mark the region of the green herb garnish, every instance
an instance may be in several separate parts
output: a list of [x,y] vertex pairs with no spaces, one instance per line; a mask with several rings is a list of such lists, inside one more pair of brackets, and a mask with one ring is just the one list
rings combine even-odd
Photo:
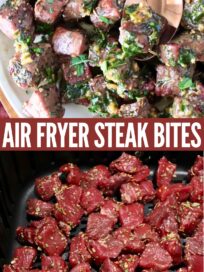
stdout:
[[40,54],[43,52],[43,49],[39,47],[35,47],[37,48],[32,48],[32,50],[34,53],[39,55]]
[[99,19],[106,24],[109,25],[113,24],[113,21],[103,16],[99,16]]
[[77,56],[79,57],[72,58],[71,63],[72,66],[76,69],[77,75],[78,76],[82,76],[84,73],[84,64],[89,62],[89,59],[88,61],[87,56],[82,54],[82,55]]
[[193,83],[192,79],[187,77],[183,78],[179,83],[179,89],[183,91],[184,90],[192,88],[195,88],[195,83]]

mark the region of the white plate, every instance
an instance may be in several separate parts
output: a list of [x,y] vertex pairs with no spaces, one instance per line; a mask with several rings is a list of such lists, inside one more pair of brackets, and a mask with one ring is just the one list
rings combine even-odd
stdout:
[[[17,87],[10,76],[9,77],[8,68],[8,63],[12,56],[14,51],[13,48],[13,42],[10,40],[0,31],[0,87],[12,107],[15,111],[19,117],[25,117],[22,112],[22,107],[23,103],[29,99],[29,94],[28,94],[23,90]],[[93,114],[89,112],[87,108],[83,106],[72,104],[68,104],[64,105],[65,110],[65,114],[64,117],[69,118],[87,118],[94,117],[94,115]],[[4,0],[0,0],[0,6],[6,1]]]

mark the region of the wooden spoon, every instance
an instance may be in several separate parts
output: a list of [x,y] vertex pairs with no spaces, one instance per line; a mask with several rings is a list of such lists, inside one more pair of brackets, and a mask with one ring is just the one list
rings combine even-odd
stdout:
[[[167,19],[168,23],[168,25],[165,30],[160,39],[160,44],[169,42],[174,36],[176,33],[181,21],[183,12],[183,0],[126,0],[125,6],[128,6],[133,4],[137,4],[142,2],[146,2],[155,12]],[[144,58],[137,58],[135,59],[142,60],[148,60],[154,57],[153,53]]]

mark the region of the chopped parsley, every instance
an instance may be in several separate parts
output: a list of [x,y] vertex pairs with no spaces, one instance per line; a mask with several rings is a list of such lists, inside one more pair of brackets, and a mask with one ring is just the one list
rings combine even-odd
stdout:
[[195,88],[195,83],[193,83],[192,79],[187,77],[183,78],[179,83],[179,89],[183,91],[184,90],[188,89]]
[[78,76],[82,76],[84,73],[84,64],[89,62],[89,59],[88,61],[87,56],[82,54],[83,55],[80,55],[77,57],[72,58],[71,63],[72,66],[76,69],[77,75]]
[[53,4],[54,2],[54,0],[47,0],[48,5],[49,4]]
[[89,13],[91,13],[95,7],[98,1],[99,0],[84,0],[83,3],[84,9]]
[[33,52],[38,55],[42,54],[43,50],[42,48],[38,47],[34,48],[32,48],[32,52]]
[[114,24],[113,23],[113,21],[105,17],[100,15],[99,18],[102,22],[108,25]]

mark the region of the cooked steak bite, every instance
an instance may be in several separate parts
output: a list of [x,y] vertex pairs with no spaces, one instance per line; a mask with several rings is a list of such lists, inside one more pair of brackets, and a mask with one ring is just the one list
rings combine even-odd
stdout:
[[113,0],[99,0],[98,6],[96,8],[93,12],[90,18],[91,18],[92,23],[98,28],[105,30],[108,30],[110,27],[111,26],[121,18],[122,6],[123,8],[124,1],[120,1],[120,3],[117,2],[119,1]]
[[55,22],[60,15],[64,7],[68,1],[69,0],[38,0],[35,4],[35,16],[36,20],[37,20],[44,23],[51,24],[55,23]]
[[33,92],[33,93],[30,98],[24,105],[24,112],[27,116],[35,118],[47,118],[62,117],[64,114],[64,110],[61,105],[59,98],[59,95],[57,90],[56,87],[51,87],[48,89],[41,89]]
[[63,17],[66,21],[73,20],[77,20],[85,17],[90,15],[92,12],[97,3],[97,0],[69,0],[65,8],[63,13]]
[[204,32],[204,4],[203,0],[185,0],[184,10],[182,20],[182,25],[187,29],[193,30],[197,30],[203,32]]
[[15,39],[19,36],[23,37],[25,39],[32,39],[34,32],[33,14],[33,10],[32,6],[27,2],[29,1],[20,0],[22,1],[17,1],[17,3],[14,2],[16,1],[7,1],[6,4],[1,7],[0,8],[0,29],[5,35],[11,39]]
[[52,39],[54,50],[57,54],[69,55],[73,57],[79,56],[79,55],[83,54],[86,50],[87,48],[86,39],[85,35],[78,30],[69,30],[62,27],[58,27],[55,32]]
[[145,98],[141,98],[137,99],[137,102],[130,104],[124,104],[120,107],[119,112],[119,116],[124,117],[136,117],[143,118],[148,117],[148,116],[150,113],[150,105],[147,99],[147,98],[143,97]]
[[160,37],[166,25],[166,19],[165,19],[153,11],[145,2],[138,4],[127,5],[124,10],[123,18],[121,24],[119,41],[121,44],[123,50],[127,57],[136,56],[146,54],[155,47],[159,43]]
[[54,83],[56,79],[55,76],[55,71],[57,66],[56,59],[54,53],[50,44],[46,43],[42,43],[34,45],[27,50],[27,46],[24,52],[24,43],[22,44],[21,42],[16,44],[18,48],[16,53],[9,63],[9,72],[16,84],[21,88],[26,89],[29,87],[35,87],[44,86],[48,84]]

